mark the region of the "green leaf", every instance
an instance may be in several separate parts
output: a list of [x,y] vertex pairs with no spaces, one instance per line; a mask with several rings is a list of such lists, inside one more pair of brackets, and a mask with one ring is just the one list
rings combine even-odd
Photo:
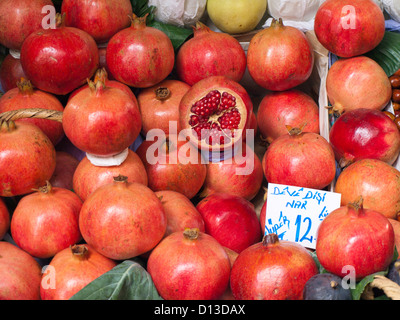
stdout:
[[69,299],[72,300],[162,300],[156,289],[149,273],[145,270],[141,264],[133,260],[125,260],[106,273],[101,276],[90,283]]
[[372,50],[365,54],[365,55],[374,60],[380,65],[388,76],[393,75],[400,67],[400,33],[390,31],[386,31],[384,37],[378,46]]
[[147,23],[147,25],[158,29],[164,32],[170,39],[172,43],[175,50],[178,50],[181,45],[192,35],[193,31],[192,29],[185,28],[172,25],[163,23],[156,21],[151,22],[153,23]]
[[358,282],[357,283],[355,288],[351,288],[351,291],[353,300],[360,300],[361,296],[365,290],[368,284],[372,282],[374,280],[374,276],[377,275],[384,275],[388,272],[385,271],[381,271],[383,272],[376,272],[378,273],[371,274],[365,277]]

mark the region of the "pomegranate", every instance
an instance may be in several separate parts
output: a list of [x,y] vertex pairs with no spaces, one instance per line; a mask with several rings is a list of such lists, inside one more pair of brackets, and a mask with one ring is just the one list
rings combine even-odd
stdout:
[[63,125],[65,134],[68,138],[78,149],[94,155],[106,157],[120,153],[131,145],[139,135],[141,128],[141,118],[139,108],[137,102],[132,100],[129,95],[117,88],[106,85],[102,80],[92,81],[88,80],[88,87],[80,91],[69,100],[65,107],[63,115]]
[[107,65],[114,78],[119,81],[133,87],[143,88],[152,86],[164,80],[171,72],[174,66],[175,60],[175,55],[174,48],[171,41],[165,33],[155,28],[146,26],[147,13],[144,17],[137,17],[133,13],[131,26],[120,31],[111,38],[107,46],[106,59]]
[[277,234],[267,234],[262,241],[255,244],[242,251],[236,259],[231,270],[230,284],[233,296],[238,300],[302,300],[305,283],[313,276],[318,273],[317,265],[309,252],[298,243],[287,241],[279,241]]
[[75,0],[62,0],[61,12],[66,14],[66,18],[65,22],[66,26],[78,28],[85,31],[92,36],[97,43],[106,43],[114,34],[130,25],[130,20],[129,18],[132,14],[132,6],[130,0],[92,0],[83,2]]
[[54,187],[58,187],[73,190],[73,176],[76,169],[79,163],[79,160],[69,153],[64,151],[56,151],[56,165],[55,170],[50,180],[51,185]]
[[4,241],[0,241],[0,300],[40,300],[41,267],[35,259],[26,252],[11,243]]
[[245,143],[244,142],[239,151],[231,158],[222,160],[218,162],[211,162],[207,163],[207,169],[206,178],[200,195],[203,197],[216,193],[227,193],[242,197],[248,200],[252,200],[258,193],[261,187],[264,178],[262,165],[261,161],[250,146]]
[[31,255],[38,258],[51,258],[58,252],[80,241],[81,237],[78,224],[79,213],[82,206],[82,202],[76,194],[70,190],[51,186],[48,181],[45,186],[41,187],[35,192],[25,196],[19,201],[13,213],[10,228],[12,237],[16,244]]
[[400,221],[394,219],[388,218],[389,221],[393,228],[395,239],[394,238],[395,246],[395,247],[398,253],[400,250]]
[[341,167],[347,166],[351,163],[360,159],[368,158],[379,159],[392,165],[397,158],[400,151],[400,132],[393,120],[392,120],[381,111],[361,108],[348,111],[338,118],[334,123],[330,131],[329,139],[335,153],[336,159]]
[[373,273],[385,270],[389,265],[393,257],[394,251],[394,231],[392,226],[388,219],[379,212],[372,210],[363,208],[362,197],[354,201],[331,212],[320,224],[317,233],[316,252],[318,259],[321,264],[327,271],[342,277],[348,274],[349,270],[345,267],[350,266],[354,269],[356,280],[359,280]]
[[19,123],[17,124],[13,121],[8,121],[0,120],[0,196],[9,197],[31,193],[33,188],[38,188],[45,184],[46,180],[50,179],[55,169],[56,163],[56,152],[54,146],[47,136],[35,125],[27,123]]
[[337,179],[335,186],[335,192],[340,193],[342,206],[346,205],[351,202],[359,196],[363,196],[363,208],[370,209],[381,213],[388,218],[396,219],[400,211],[400,173],[397,169],[386,163],[377,159],[361,159],[351,164],[342,171]]
[[298,28],[283,25],[282,19],[276,20],[274,18],[270,26],[256,33],[250,41],[247,53],[247,65],[248,71],[253,80],[260,86],[268,90],[275,91],[284,91],[295,87],[305,82],[311,75],[314,63],[314,56],[312,46],[304,34]]
[[0,197],[0,240],[2,240],[8,231],[10,226],[10,214],[8,208],[3,200]]
[[40,291],[41,300],[67,300],[91,282],[112,269],[117,265],[116,262],[100,254],[87,244],[76,244],[57,253],[50,262],[42,276]]
[[196,207],[202,216],[205,223],[205,232],[213,237],[222,245],[238,253],[242,252],[246,248],[261,240],[261,231],[259,221],[253,204],[247,200],[241,197],[228,194],[218,193],[209,196],[200,201]]
[[106,60],[106,54],[107,48],[105,47],[99,47],[99,68],[101,69],[105,69],[107,73],[110,80],[115,80],[114,78],[109,71]]
[[10,54],[7,54],[0,66],[0,84],[3,92],[7,92],[9,90],[17,87],[17,82],[22,78],[27,78],[22,68],[20,60],[15,58]]
[[31,33],[24,42],[21,48],[21,63],[24,71],[28,78],[38,89],[58,95],[66,95],[85,83],[94,73],[98,67],[99,61],[98,49],[95,41],[89,34],[82,30],[64,25],[63,18],[58,13],[57,18],[57,24],[55,29],[45,29]]
[[164,237],[178,231],[183,231],[187,228],[197,228],[201,232],[205,232],[205,227],[203,218],[194,205],[186,196],[181,193],[174,191],[168,190],[164,190],[155,192],[156,196],[160,199],[167,217],[167,226],[166,231]]
[[[100,81],[104,83],[106,87],[112,87],[120,89],[130,96],[131,99],[136,103],[138,103],[135,95],[129,86],[126,85],[118,81],[114,80],[113,80],[109,77],[109,73],[107,72],[106,68],[102,67],[104,68],[99,68],[96,72],[94,76],[93,82],[96,83],[98,82],[96,81]],[[71,100],[73,96],[74,96],[79,92],[89,87],[89,84],[87,84],[82,86],[75,90],[69,95],[68,100]]]
[[147,186],[148,182],[147,174],[144,166],[138,155],[132,150],[128,149],[128,154],[126,159],[120,165],[108,166],[99,166],[92,164],[86,156],[80,161],[74,173],[72,181],[73,185],[73,189],[77,195],[81,198],[82,201],[85,201],[89,195],[95,191],[99,187],[113,182],[115,176],[122,175],[126,176],[130,182],[136,182]]
[[327,96],[332,107],[332,112],[338,116],[344,112],[359,108],[363,108],[381,110],[387,105],[391,98],[392,90],[390,82],[386,74],[380,65],[372,59],[365,56],[359,56],[354,58],[340,59],[333,63],[327,74],[326,83]]
[[51,0],[22,0],[17,2],[10,0],[3,0],[0,4],[0,43],[7,48],[19,51],[25,39],[32,33],[42,29],[42,22],[48,12],[42,13],[42,11],[45,6],[49,6],[55,10]]
[[320,135],[312,132],[303,132],[296,128],[289,129],[289,134],[283,135],[276,139],[270,144],[265,153],[262,162],[265,177],[269,183],[275,183],[315,189],[322,189],[330,184],[335,177],[336,171],[336,165],[334,152],[328,141]]
[[352,57],[361,55],[375,48],[382,41],[385,31],[385,19],[382,11],[375,1],[369,0],[327,0],[320,6],[315,15],[314,28],[317,38],[324,47],[333,53],[341,57]]
[[313,132],[319,134],[319,108],[316,102],[308,94],[296,89],[290,89],[280,92],[269,92],[264,96],[259,105],[257,115],[257,120],[258,128],[263,138],[269,143],[271,142],[280,136],[287,134],[287,126],[302,128],[303,132]]
[[155,129],[162,130],[166,136],[170,134],[170,127],[176,123],[176,132],[171,132],[172,133],[177,134],[181,131],[179,123],[179,104],[183,96],[190,88],[190,86],[184,82],[172,79],[166,79],[151,87],[142,89],[139,93],[137,97],[142,118],[142,132],[145,136],[150,130]]
[[226,290],[229,284],[230,266],[230,261],[228,256],[223,247],[211,236],[196,229],[188,229],[182,232],[176,232],[163,239],[154,249],[150,255],[147,264],[147,269],[151,276],[158,292],[164,300],[210,300],[219,298]]
[[171,135],[168,137],[158,137],[157,141],[144,140],[137,150],[137,153],[141,159],[145,166],[148,178],[148,187],[154,191],[169,190],[179,192],[191,199],[199,192],[206,178],[206,165],[201,154],[186,141],[180,141],[176,135]]
[[[17,82],[17,87],[8,91],[0,97],[0,113],[8,111],[29,108],[39,108],[60,111],[64,111],[64,108],[60,101],[53,94],[36,89],[34,89],[30,81],[23,78]],[[61,140],[64,135],[63,126],[61,122],[47,119],[27,118],[17,120],[17,122],[29,122],[39,127],[49,138],[55,146]]]
[[96,189],[84,202],[80,213],[79,224],[82,235],[85,241],[101,254],[112,259],[119,260],[129,259],[142,254],[154,248],[163,237],[165,233],[167,224],[165,212],[161,202],[155,194],[147,187],[142,184],[128,181],[126,177],[122,176],[114,177],[113,183],[107,184]]
[[[229,258],[230,264],[232,269],[232,267],[235,261],[239,254],[232,250],[226,247],[224,247],[225,250]],[[220,300],[234,300],[234,298],[229,284],[228,287],[223,294],[219,299]]]
[[237,39],[227,33],[215,32],[199,21],[193,28],[193,36],[180,47],[176,57],[176,71],[178,78],[187,83],[191,86],[200,80],[212,76],[226,76],[234,81],[239,82],[242,78],[246,69],[246,56],[245,52]]
[[245,129],[249,128],[251,120],[251,115],[253,111],[253,105],[249,95],[241,85],[234,81],[224,76],[212,76],[199,81],[191,87],[187,93],[183,96],[179,106],[180,122],[180,126],[189,139],[193,144],[197,145],[199,149],[214,152],[223,151],[231,149],[236,142],[241,143]]

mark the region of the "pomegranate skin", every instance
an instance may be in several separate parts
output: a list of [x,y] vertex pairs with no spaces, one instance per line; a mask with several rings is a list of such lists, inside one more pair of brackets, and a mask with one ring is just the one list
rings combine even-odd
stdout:
[[47,29],[38,31],[31,34],[24,42],[21,49],[21,63],[24,71],[28,78],[36,88],[58,95],[66,95],[85,83],[89,79],[90,79],[98,67],[99,63],[99,57],[97,45],[93,38],[89,34],[82,30],[71,27],[66,27],[59,23],[56,29]]
[[316,253],[319,261],[326,270],[342,277],[346,276],[350,270],[342,269],[346,266],[354,266],[356,279],[359,280],[373,273],[385,270],[389,265],[393,257],[395,242],[393,227],[387,218],[377,211],[362,208],[362,202],[361,205],[357,204],[350,204],[341,207],[331,212],[321,223],[318,229],[317,234]]
[[[271,234],[265,236],[262,242],[259,242],[242,251],[236,259],[231,270],[230,284],[233,296],[237,300],[302,300],[303,296],[303,289],[306,282],[314,275],[318,273],[318,268],[311,255],[305,248],[295,242],[285,241],[279,241],[277,235]],[[272,236],[274,240],[270,240]]]
[[10,225],[10,214],[8,208],[2,199],[0,197],[0,240],[2,240],[6,234],[9,229]]
[[21,64],[20,59],[16,59],[9,53],[4,59],[0,66],[0,82],[3,92],[7,92],[9,90],[17,87],[17,82],[22,78],[27,78],[24,72]]
[[226,76],[234,81],[239,82],[242,78],[246,69],[246,54],[238,41],[227,33],[215,32],[200,22],[198,22],[194,28],[194,36],[183,44],[179,50],[176,59],[176,71],[179,78],[191,86],[202,79],[211,76]]
[[174,66],[175,60],[175,53],[171,41],[165,33],[155,28],[146,26],[146,16],[138,19],[134,14],[131,26],[120,31],[113,36],[108,43],[106,54],[106,61],[108,68],[115,79],[132,87],[143,88],[152,86],[164,80],[171,72]]
[[336,160],[342,167],[360,159],[368,158],[381,160],[389,164],[393,164],[400,152],[400,132],[394,122],[386,115],[382,111],[367,109],[356,109],[347,112],[342,115],[336,120],[331,129],[329,139],[335,153]]
[[56,163],[56,152],[54,146],[46,135],[35,125],[28,123],[17,123],[9,122],[0,124],[0,166],[2,169],[0,171],[0,196],[9,197],[31,193],[33,188],[38,188],[46,183],[51,177],[55,169]]
[[351,202],[359,196],[363,196],[363,208],[370,209],[381,213],[388,218],[396,219],[400,211],[400,173],[397,169],[386,163],[377,159],[362,159],[353,163],[344,169],[340,174],[335,185],[335,192],[341,193],[341,205],[346,205]]
[[0,300],[40,300],[41,267],[37,261],[29,254],[11,243],[4,241],[0,241]]
[[270,27],[266,28],[254,35],[250,42],[247,53],[247,66],[250,75],[256,83],[267,90],[276,91],[282,91],[290,89],[305,82],[310,76],[314,65],[314,56],[312,47],[305,35],[299,29],[289,26],[284,26],[281,19],[278,21],[274,20]]
[[0,4],[0,43],[7,48],[15,50],[20,50],[25,39],[32,33],[42,29],[42,21],[45,17],[47,13],[42,13],[42,8],[45,6],[51,6],[54,10],[54,6],[51,0],[23,0],[16,2],[12,0],[3,0]]
[[391,98],[392,92],[390,81],[383,69],[373,60],[365,56],[359,56],[351,58],[337,60],[331,67],[328,72],[326,82],[326,88],[329,101],[332,106],[332,111],[338,115],[350,110],[362,108],[378,110],[382,110],[387,105]]
[[290,89],[282,92],[270,92],[266,94],[260,103],[257,114],[257,121],[258,129],[269,144],[270,143],[281,135],[287,134],[287,126],[302,128],[302,132],[313,132],[319,134],[319,108],[315,101],[310,96],[299,90],[294,89]]
[[47,269],[43,272],[40,288],[40,296],[42,300],[68,300],[75,294],[88,284],[100,276],[109,271],[117,265],[116,262],[100,254],[87,244],[78,244],[65,249],[56,254],[50,262]]
[[186,235],[192,229],[188,229],[183,232],[178,231],[170,235],[161,241],[154,249],[150,255],[147,264],[147,269],[150,274],[159,293],[164,300],[210,300],[217,299],[224,293],[228,286],[231,267],[229,258],[223,247],[214,238],[207,234],[197,231],[197,238],[193,239]]
[[78,224],[79,213],[82,206],[82,202],[74,192],[63,188],[53,187],[48,183],[46,187],[41,187],[37,192],[24,196],[19,202],[13,213],[11,221],[11,235],[16,244],[31,255],[35,257],[44,259],[53,257],[56,253],[80,241],[81,237]]
[[383,38],[385,30],[385,20],[383,12],[375,2],[371,0],[327,0],[321,5],[316,13],[314,24],[315,33],[320,43],[331,52],[341,57],[351,57],[361,55],[373,49],[380,43]]
[[221,245],[239,253],[251,245],[261,240],[261,231],[259,221],[253,204],[247,200],[241,197],[228,194],[217,193],[209,196],[200,201],[196,207],[202,216],[205,223],[205,232],[215,238]]
[[73,175],[79,163],[79,160],[71,154],[67,152],[63,151],[56,151],[56,167],[54,172],[50,180],[50,182],[53,187],[57,187],[64,188],[69,190],[73,190]]
[[276,139],[270,144],[265,153],[262,162],[265,177],[269,183],[275,183],[315,189],[322,189],[330,184],[335,177],[336,171],[336,167],[335,156],[332,148],[325,138],[316,133],[306,132],[302,132],[299,134],[286,134]]
[[165,233],[167,224],[165,211],[160,201],[152,190],[141,184],[133,182],[128,182],[125,177],[120,177],[115,178],[113,183],[102,186],[95,190],[85,201],[82,207],[79,218],[79,224],[82,235],[85,241],[101,254],[111,259],[120,260],[129,259],[147,252],[153,249],[163,237]]
[[75,27],[85,31],[91,35],[97,43],[106,43],[114,34],[123,29],[129,27],[130,23],[129,15],[130,17],[132,14],[132,6],[130,0],[92,0],[83,2],[75,0],[63,0],[61,8],[61,13],[66,13],[66,18],[65,22],[66,26]]

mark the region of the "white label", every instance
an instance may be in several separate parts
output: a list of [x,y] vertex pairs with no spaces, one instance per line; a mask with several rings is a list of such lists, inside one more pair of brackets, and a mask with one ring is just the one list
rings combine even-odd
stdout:
[[331,212],[340,207],[341,194],[328,191],[270,183],[268,184],[267,203],[266,210],[260,214],[265,214],[265,234],[269,234],[273,233],[277,234],[280,240],[283,240],[296,242],[308,248],[315,249],[316,243],[316,237],[318,228],[323,219]]

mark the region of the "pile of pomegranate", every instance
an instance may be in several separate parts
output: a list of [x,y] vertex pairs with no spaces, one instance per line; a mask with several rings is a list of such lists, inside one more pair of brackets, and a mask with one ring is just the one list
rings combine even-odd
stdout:
[[[400,172],[397,166],[400,150],[400,60],[396,72],[388,75],[378,63],[365,55],[380,44],[385,34],[385,19],[382,11],[373,0],[325,0],[316,13],[313,33],[320,44],[339,59],[331,65],[321,86],[325,86],[329,106],[320,106],[317,97],[308,89],[316,63],[314,47],[306,33],[280,19],[273,19],[271,25],[257,31],[250,40],[247,53],[234,35],[214,30],[200,20],[192,26],[192,34],[179,47],[172,41],[174,36],[148,24],[152,15],[137,16],[130,0],[63,0],[58,13],[51,0],[3,0],[0,4],[0,44],[9,50],[0,67],[0,82],[3,93],[0,97],[0,300],[67,300],[128,260],[139,259],[160,297],[167,300],[304,300],[304,287],[321,293],[323,281],[307,282],[320,273],[329,273],[339,279],[346,277],[345,266],[353,266],[355,282],[387,272],[400,247]],[[273,183],[341,193],[341,204],[322,221],[317,233],[316,250],[265,232],[268,183]],[[246,70],[255,84],[266,90],[255,94],[243,82]],[[329,108],[329,119],[321,119],[321,108]],[[329,136],[323,136],[321,128],[329,121]],[[343,8],[349,8],[348,20],[343,21]]]

